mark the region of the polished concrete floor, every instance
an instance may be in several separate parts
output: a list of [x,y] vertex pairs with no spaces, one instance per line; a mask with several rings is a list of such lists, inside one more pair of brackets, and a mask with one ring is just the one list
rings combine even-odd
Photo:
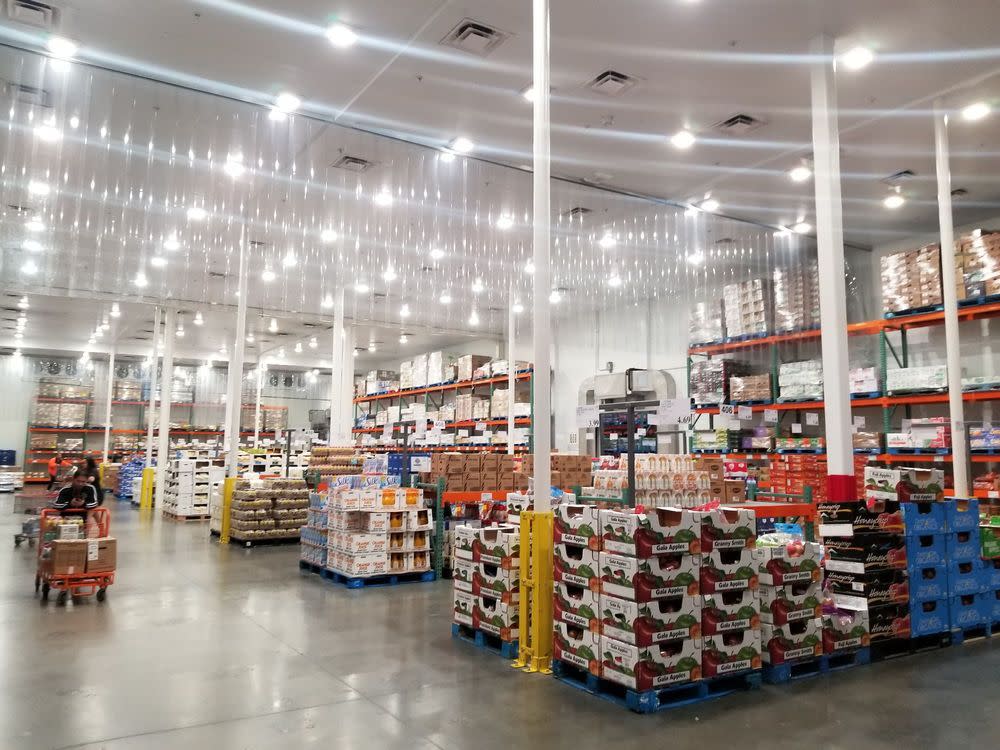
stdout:
[[[639,716],[565,686],[550,677],[519,674],[500,659],[450,638],[450,582],[350,591],[297,572],[297,547],[223,548],[208,539],[205,524],[178,525],[158,518],[144,525],[129,505],[110,500],[119,547],[118,578],[105,604],[41,605],[33,593],[34,551],[9,545],[0,556],[0,696],[0,748],[146,750],[165,748],[255,750],[303,748],[476,748],[727,748],[735,746],[872,750],[884,748],[996,748],[995,718],[1000,706],[1000,640],[963,646],[719,700],[651,716]],[[5,516],[0,531],[14,533],[14,516]]]

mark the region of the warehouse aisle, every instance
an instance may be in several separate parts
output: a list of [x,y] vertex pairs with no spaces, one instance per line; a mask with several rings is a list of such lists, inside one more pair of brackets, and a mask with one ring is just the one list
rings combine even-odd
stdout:
[[[128,750],[190,747],[249,750],[325,747],[487,749],[518,747],[629,748],[662,747],[667,736],[675,747],[731,747],[737,733],[777,748],[987,747],[995,743],[984,715],[1000,687],[1000,639],[726,699],[650,717],[639,717],[541,676],[522,676],[497,658],[450,639],[451,588],[448,582],[351,592],[296,572],[297,548],[221,549],[207,538],[204,524],[177,525],[157,519],[145,527],[130,506],[110,500],[119,547],[118,579],[104,605],[41,606],[33,594],[34,551],[9,545],[0,557],[0,674],[4,698],[0,712],[0,747],[36,750],[76,747]],[[15,517],[5,517],[0,532],[14,534]]]

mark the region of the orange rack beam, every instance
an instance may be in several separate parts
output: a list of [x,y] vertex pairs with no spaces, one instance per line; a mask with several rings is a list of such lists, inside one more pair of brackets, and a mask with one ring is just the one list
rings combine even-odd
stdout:
[[[449,390],[454,390],[498,383],[505,383],[509,379],[505,374],[497,377],[443,384],[428,387],[403,390],[371,395],[353,399],[354,404],[366,403],[373,401],[418,395]],[[532,370],[515,374],[515,380],[522,380],[529,379],[532,375]]]
[[747,502],[743,503],[726,503],[726,507],[739,507],[753,510],[756,518],[776,518],[796,516],[800,516],[811,520],[816,518],[816,506],[810,503],[755,502]]

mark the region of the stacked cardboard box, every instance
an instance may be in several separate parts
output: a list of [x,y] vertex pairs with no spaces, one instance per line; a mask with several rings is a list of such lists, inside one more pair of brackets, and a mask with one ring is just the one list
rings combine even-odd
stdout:
[[302,525],[306,522],[309,503],[309,490],[302,479],[271,479],[267,480],[238,480],[234,491],[231,509],[231,538],[240,541],[253,541],[283,539],[297,539]]
[[915,250],[886,255],[880,257],[883,309],[885,313],[898,313],[927,306],[940,305],[942,301],[940,247],[935,244]]
[[1000,294],[1000,233],[979,230],[959,238],[956,242],[955,252],[957,297],[960,300]]
[[473,453],[436,453],[431,458],[431,469],[425,480],[435,482],[442,478],[446,481],[447,491],[483,492],[496,491],[510,491],[515,489],[514,457],[508,454],[490,453]]
[[471,381],[476,370],[491,361],[488,356],[476,355],[463,355],[457,358],[457,381],[462,382]]
[[886,388],[889,394],[930,390],[939,390],[947,388],[948,384],[947,375],[947,369],[945,365],[926,366],[888,369],[886,373]]
[[851,369],[849,373],[850,389],[852,394],[864,395],[880,391],[876,370],[874,367],[866,367]]
[[756,570],[760,585],[763,661],[774,666],[797,660],[806,660],[820,656],[823,652],[823,643],[821,554],[820,545],[810,542],[793,542],[782,546],[758,546],[754,551]]
[[411,373],[412,387],[417,388],[427,387],[428,383],[428,354],[419,354],[414,357],[411,363]]
[[771,380],[769,374],[759,374],[757,375],[735,375],[730,377],[730,403],[738,403],[771,401]]
[[365,381],[365,391],[366,395],[370,395],[398,390],[400,386],[398,373],[386,370],[374,370],[367,373]]
[[514,525],[499,526],[470,530],[474,535],[472,542],[472,627],[506,642],[517,642],[519,633],[520,529]]
[[209,504],[210,498],[209,488],[211,483],[222,481],[226,475],[222,459],[176,459],[170,461],[167,468],[163,498],[164,502],[163,513],[179,517],[191,517],[208,516],[210,512]]
[[726,337],[723,325],[722,305],[720,300],[713,300],[708,302],[696,302],[691,310],[689,326],[689,340],[691,345],[721,342]]
[[747,365],[730,360],[714,359],[696,361],[691,363],[689,386],[690,395],[696,405],[711,405],[729,402],[729,387],[731,379],[734,375],[742,375],[747,373]]
[[897,448],[944,449],[951,449],[951,429],[949,420],[946,416],[911,420],[908,431],[886,433],[886,442],[887,448]]
[[727,337],[731,339],[748,336],[768,335],[773,329],[772,313],[773,309],[771,295],[770,283],[768,279],[754,279],[743,282],[724,286],[723,293],[724,323]]
[[359,459],[356,455],[353,447],[345,446],[341,447],[335,446],[316,446],[311,449],[308,467],[309,471],[317,473],[323,482],[337,476],[356,474],[358,469]]
[[780,333],[819,328],[819,284],[817,261],[809,261],[800,265],[787,268],[776,268],[773,273],[773,289],[775,332]]
[[[593,458],[583,455],[552,453],[550,457],[551,483],[554,487],[570,490],[574,487],[583,487],[592,485],[592,474]],[[522,490],[527,489],[534,470],[533,456],[529,454],[522,458],[520,471],[515,475],[515,489]]]
[[782,363],[779,367],[778,385],[779,401],[791,401],[820,400],[824,398],[822,362],[818,360],[807,360],[796,362]]

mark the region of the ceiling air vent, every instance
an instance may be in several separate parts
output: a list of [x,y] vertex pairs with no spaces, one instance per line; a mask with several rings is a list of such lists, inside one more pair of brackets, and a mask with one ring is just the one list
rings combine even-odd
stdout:
[[7,204],[7,208],[15,212],[20,213],[28,213],[32,210],[30,207],[18,204]]
[[441,44],[481,57],[488,55],[508,38],[509,34],[483,23],[465,18],[456,26],[441,40]]
[[717,131],[732,136],[743,136],[765,125],[764,121],[743,113],[738,113],[713,125],[712,128]]
[[362,173],[367,171],[372,168],[376,163],[359,157],[345,155],[331,165],[332,168],[341,169],[356,173]]
[[51,108],[51,92],[43,88],[10,82],[9,85],[14,98],[19,102],[31,106],[35,106]]
[[270,242],[259,240],[250,240],[248,245],[252,248],[264,248],[270,246]]
[[562,216],[566,218],[583,217],[588,214],[592,213],[592,209],[578,206],[579,207],[574,207],[562,213]]
[[59,18],[59,10],[47,4],[33,0],[5,0],[4,4],[7,18],[12,21],[44,29],[52,29],[57,25]]
[[892,174],[881,180],[881,182],[890,186],[895,186],[900,185],[916,177],[916,175],[912,170],[906,169]]
[[615,71],[607,70],[585,85],[588,89],[606,96],[613,97],[620,96],[637,85],[637,79]]
[[957,198],[963,198],[968,196],[968,191],[963,188],[956,188],[951,191],[951,196]]

